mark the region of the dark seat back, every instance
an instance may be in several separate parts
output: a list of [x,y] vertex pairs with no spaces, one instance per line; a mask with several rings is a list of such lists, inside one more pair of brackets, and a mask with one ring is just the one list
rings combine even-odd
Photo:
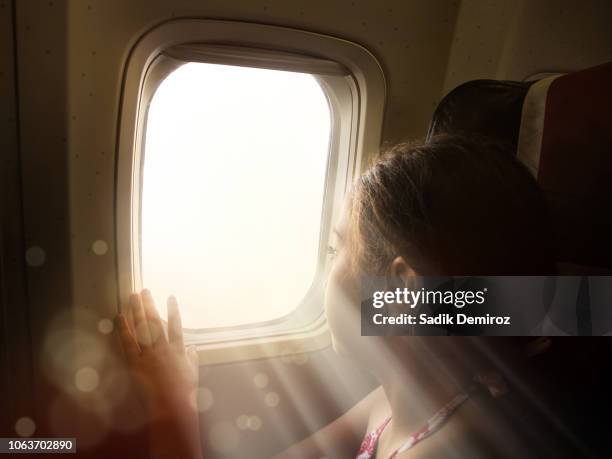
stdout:
[[477,80],[466,83],[453,90],[441,101],[434,114],[428,133],[428,138],[438,134],[460,134],[492,137],[506,143],[517,152],[518,158],[528,166],[540,184],[550,202],[558,246],[560,272],[570,274],[612,274],[612,63],[569,74],[554,76],[535,82],[521,82],[486,80]]

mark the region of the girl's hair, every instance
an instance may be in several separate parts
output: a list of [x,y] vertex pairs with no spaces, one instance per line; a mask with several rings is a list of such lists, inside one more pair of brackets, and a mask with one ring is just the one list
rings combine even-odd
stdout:
[[[467,275],[555,275],[554,237],[545,200],[535,180],[528,171],[506,148],[489,140],[444,136],[419,145],[401,144],[393,148],[366,171],[355,183],[350,204],[351,229],[349,236],[356,269],[365,274],[382,275],[396,256],[403,256],[418,274],[438,276]],[[597,420],[610,412],[609,387],[612,373],[608,347],[602,340],[557,340],[531,341],[533,337],[457,336],[442,341],[436,337],[410,337],[410,347],[419,342],[429,346],[428,359],[434,354],[443,364],[463,366],[468,374],[475,370],[494,369],[505,375],[514,396],[495,402],[503,416],[516,420],[528,439],[540,438],[568,448],[564,457],[576,457],[573,434],[598,451],[607,451],[601,422],[584,422],[585,419]],[[531,358],[524,358],[526,345]]]
[[555,273],[553,238],[545,200],[535,180],[524,166],[503,146],[486,139],[470,140],[464,137],[438,136],[423,144],[400,143],[376,161],[355,183],[351,203],[351,238],[356,268],[375,274],[381,274],[396,256],[402,256],[417,273],[423,275],[546,275]]

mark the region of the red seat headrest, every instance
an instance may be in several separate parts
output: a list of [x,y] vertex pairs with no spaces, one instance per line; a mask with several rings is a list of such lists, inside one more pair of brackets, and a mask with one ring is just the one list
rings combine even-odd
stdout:
[[518,157],[527,164],[550,199],[559,241],[559,262],[582,266],[585,274],[612,269],[612,62],[600,66],[569,74],[548,78],[535,83],[527,93],[523,106],[518,146]]

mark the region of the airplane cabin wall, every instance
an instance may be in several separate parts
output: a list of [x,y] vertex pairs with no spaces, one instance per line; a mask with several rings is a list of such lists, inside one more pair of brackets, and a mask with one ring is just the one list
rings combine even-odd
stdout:
[[8,416],[8,426],[12,429],[16,419],[26,416],[38,420],[44,418],[43,407],[51,388],[42,375],[39,364],[47,327],[54,315],[71,304],[70,291],[70,237],[68,213],[68,188],[66,105],[66,76],[65,7],[51,9],[42,16],[31,3],[1,0],[0,5],[1,30],[0,51],[1,138],[0,151],[2,225],[0,250],[1,275],[0,286],[4,325],[0,337],[0,348],[7,360],[0,363],[7,376],[2,391],[2,416]]
[[558,72],[562,73],[598,65],[612,60],[612,3],[607,0],[537,0],[491,1],[463,0],[458,13],[443,90],[444,94],[465,81],[484,78],[516,80],[520,81],[539,73]]

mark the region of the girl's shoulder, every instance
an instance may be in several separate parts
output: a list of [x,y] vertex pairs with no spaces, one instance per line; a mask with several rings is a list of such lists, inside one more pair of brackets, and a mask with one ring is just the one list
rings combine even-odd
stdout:
[[366,432],[370,432],[380,426],[391,414],[391,409],[388,401],[382,386],[380,386],[368,395],[368,408],[369,410],[367,427]]
[[524,455],[518,438],[514,432],[491,406],[483,406],[479,398],[469,398],[461,406],[444,424],[438,431],[402,454],[398,455],[396,459],[435,459],[451,457],[458,459],[499,458],[532,457]]
[[[406,459],[437,459],[447,457],[466,459],[485,458],[496,458],[553,459],[570,458],[574,459],[586,457],[569,438],[555,428],[550,419],[543,419],[532,404],[515,394],[510,394],[497,398],[484,395],[470,397],[458,411],[450,418],[441,430],[415,447],[411,454],[405,454]],[[397,459],[405,459],[401,454]]]

